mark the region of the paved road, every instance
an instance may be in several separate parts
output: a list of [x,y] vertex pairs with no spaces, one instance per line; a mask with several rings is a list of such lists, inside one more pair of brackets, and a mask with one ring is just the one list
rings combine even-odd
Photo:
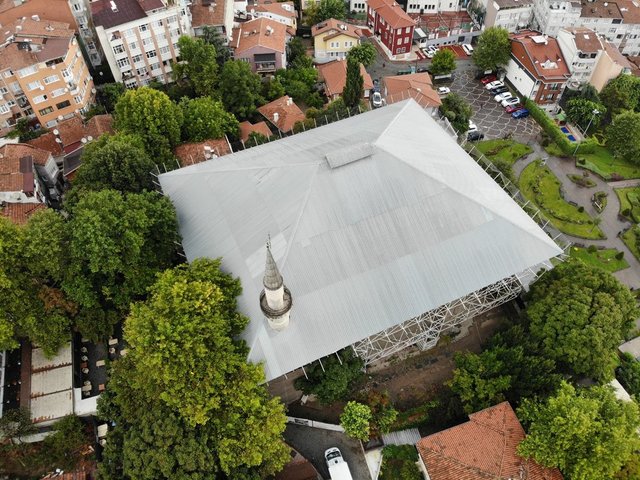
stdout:
[[299,452],[312,463],[325,479],[330,479],[323,452],[330,447],[338,447],[341,451],[345,460],[348,464],[354,480],[370,480],[370,474],[362,451],[359,442],[352,440],[342,433],[292,424],[287,424],[284,435],[285,441]]
[[[618,236],[618,233],[630,225],[629,222],[619,220],[618,215],[620,207],[619,201],[612,187],[632,186],[639,184],[639,180],[615,182],[609,184],[593,174],[589,177],[597,184],[592,188],[581,187],[571,181],[566,175],[571,174],[582,175],[583,170],[577,168],[572,160],[549,156],[540,145],[535,142],[530,142],[530,146],[534,149],[534,153],[514,163],[514,175],[518,178],[525,166],[535,159],[547,157],[546,165],[552,170],[562,183],[565,199],[574,202],[584,207],[586,212],[595,217],[599,215],[602,221],[599,226],[606,235],[608,239],[600,240],[588,240],[566,235],[576,244],[603,246],[617,249],[625,252],[625,258],[629,264],[630,268],[614,273],[618,279],[629,286],[635,288],[640,288],[640,264]],[[608,201],[605,210],[600,214],[596,211],[591,202],[591,197],[595,191],[604,191],[608,193]]]

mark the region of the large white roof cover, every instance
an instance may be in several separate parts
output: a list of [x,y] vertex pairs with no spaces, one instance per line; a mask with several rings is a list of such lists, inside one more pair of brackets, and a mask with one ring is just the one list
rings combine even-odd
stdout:
[[[351,344],[561,254],[561,250],[501,188],[412,99],[273,142],[160,175],[160,184],[176,207],[187,259],[223,257],[222,268],[241,278],[243,289],[238,308],[252,319],[243,336],[250,348],[249,361],[263,362],[268,381]],[[258,305],[266,257],[265,240],[271,235],[272,252],[293,298],[290,325],[280,333],[269,328]]]

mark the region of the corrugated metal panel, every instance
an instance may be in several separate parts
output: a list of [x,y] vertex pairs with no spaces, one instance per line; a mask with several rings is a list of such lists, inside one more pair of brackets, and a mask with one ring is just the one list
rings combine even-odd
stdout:
[[405,430],[387,433],[382,435],[382,438],[385,445],[415,445],[421,438],[418,428],[412,428]]
[[[244,291],[238,307],[252,319],[243,336],[251,347],[250,360],[263,363],[269,380],[399,323],[556,256],[561,250],[520,208],[414,101],[409,100],[245,151],[160,175],[161,186],[177,208],[185,252],[190,260],[199,257],[223,257],[223,267],[241,278]],[[266,235],[271,235],[272,252],[293,298],[290,326],[280,332],[270,331],[261,313],[258,300],[264,271]],[[325,155],[366,142],[373,146],[372,155],[331,170]]]

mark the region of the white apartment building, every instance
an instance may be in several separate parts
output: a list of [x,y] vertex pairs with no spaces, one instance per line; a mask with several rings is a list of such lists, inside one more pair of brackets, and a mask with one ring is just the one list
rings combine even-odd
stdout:
[[367,8],[367,4],[366,1],[362,0],[350,0],[349,4],[349,8],[350,12],[355,12],[357,13],[366,12]]
[[430,13],[457,12],[461,10],[462,8],[459,0],[408,0],[406,9],[407,13],[427,14]]
[[533,0],[489,0],[486,6],[486,13],[484,21],[485,28],[492,27],[498,27],[503,28],[512,33],[530,26],[533,18]]
[[178,60],[179,52],[177,43],[180,35],[192,35],[191,15],[186,0],[119,0],[96,0],[90,4],[96,30],[102,50],[116,81],[124,83],[127,88],[147,85],[153,80],[165,83],[173,81],[171,63]]
[[285,25],[294,29],[297,29],[297,13],[294,6],[294,3],[289,1],[283,2],[259,1],[256,5],[248,6],[247,9],[247,13],[251,13],[254,18],[266,18]]
[[558,0],[534,0],[533,11],[533,20],[532,25],[534,29],[540,31],[541,33],[555,37],[561,28],[579,25],[582,8],[580,1]]
[[98,66],[103,62],[103,57],[98,44],[98,41],[92,21],[90,8],[88,0],[68,0],[69,6],[77,25],[80,38],[85,47],[91,63],[94,67]]

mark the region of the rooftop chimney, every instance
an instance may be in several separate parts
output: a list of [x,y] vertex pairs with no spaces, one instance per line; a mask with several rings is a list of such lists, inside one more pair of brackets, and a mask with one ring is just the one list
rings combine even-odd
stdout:
[[110,3],[111,9],[114,13],[118,12],[118,9],[116,4],[114,0],[111,0]]
[[273,115],[273,119],[274,123],[276,123],[277,124],[279,120],[279,113],[275,112]]
[[31,19],[35,21],[40,21],[40,17],[37,15],[33,15],[32,14]]

